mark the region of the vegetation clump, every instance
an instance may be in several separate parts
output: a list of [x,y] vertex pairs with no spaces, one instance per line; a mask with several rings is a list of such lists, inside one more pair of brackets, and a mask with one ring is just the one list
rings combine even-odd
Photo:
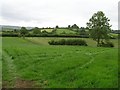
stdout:
[[87,46],[87,44],[85,40],[77,39],[62,39],[60,40],[52,40],[48,42],[50,45],[74,45]]
[[114,44],[111,42],[107,42],[105,43],[103,42],[98,46],[103,47],[114,47]]

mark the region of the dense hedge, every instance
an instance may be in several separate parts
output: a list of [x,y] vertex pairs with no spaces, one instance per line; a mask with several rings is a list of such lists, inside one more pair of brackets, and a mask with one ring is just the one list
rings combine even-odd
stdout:
[[48,43],[51,45],[74,45],[87,46],[87,44],[84,40],[76,39],[63,39],[59,40],[55,40],[57,41],[53,40],[49,41]]
[[[89,38],[89,36],[83,35],[62,35],[52,34],[45,33],[41,34],[26,34],[25,37],[69,37],[82,38]],[[17,34],[12,33],[14,34],[8,33],[4,34],[2,34],[2,37],[17,37],[21,35]]]
[[18,37],[20,35],[18,34],[11,34],[5,33],[7,34],[0,34],[0,36],[5,37]]

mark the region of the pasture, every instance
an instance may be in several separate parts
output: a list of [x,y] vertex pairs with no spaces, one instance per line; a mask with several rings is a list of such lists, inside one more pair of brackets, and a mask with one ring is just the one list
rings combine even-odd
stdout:
[[76,34],[76,32],[68,29],[57,29],[56,33],[59,35],[60,34]]
[[45,31],[50,32],[54,31],[52,30],[54,29],[42,29],[41,32]]
[[[72,35],[70,34],[74,35],[72,34],[76,34],[78,33],[69,29],[63,29],[59,28],[56,30],[56,34],[60,35],[63,34]],[[53,31],[53,29],[42,29],[41,32],[46,31],[49,33]]]
[[[15,87],[20,88],[18,87],[28,88],[32,87],[47,88],[95,88],[114,88],[118,87],[118,55],[117,40],[116,40],[111,41],[115,44],[115,48],[96,47],[96,42],[88,38],[84,38],[88,43],[88,47],[80,46],[59,46],[61,45],[56,46],[52,45],[48,45],[48,41],[56,38],[26,38],[26,39],[14,37],[4,37],[2,43],[3,47],[2,48],[2,59],[3,69],[2,67],[3,73],[3,87]],[[61,38],[57,38],[55,39],[59,39]]]

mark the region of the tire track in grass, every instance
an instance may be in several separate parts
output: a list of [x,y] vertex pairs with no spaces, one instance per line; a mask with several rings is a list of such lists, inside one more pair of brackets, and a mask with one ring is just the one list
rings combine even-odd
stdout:
[[81,66],[80,67],[81,64],[76,65],[78,66],[70,67],[62,71],[56,72],[56,74],[50,77],[56,78],[54,77],[56,76],[63,73],[74,69],[79,67],[81,69],[85,68],[87,66],[93,62],[95,61],[94,56],[95,55],[103,53],[109,50],[105,50],[105,51],[98,52],[92,53],[93,52],[86,53],[84,54],[90,57],[91,59],[87,62]]
[[[11,78],[10,83],[11,81],[14,85],[16,78],[17,80],[17,75],[15,65],[14,66],[12,56],[9,56],[3,49],[2,54],[3,52],[3,57],[8,68],[8,71]],[[13,86],[15,85],[11,86],[9,87],[15,87]],[[3,85],[3,87],[4,87],[4,86]]]
[[108,50],[104,51],[92,53],[90,52],[88,53],[84,53],[87,55],[92,58],[91,59],[91,60],[80,67],[81,69],[92,63],[95,59],[94,60],[94,55],[100,54],[105,52],[108,51]]
[[[25,80],[21,79],[18,73],[17,72],[16,68],[13,62],[13,56],[11,56],[6,52],[4,51],[2,52],[4,56],[3,56],[8,69],[8,70],[10,77],[10,83],[12,83],[12,85],[9,85],[8,81],[6,84],[8,84],[7,87],[6,86],[6,85],[2,87],[8,88],[33,88],[34,87],[34,83],[37,83],[35,81]],[[3,84],[4,84],[4,83],[3,82]]]

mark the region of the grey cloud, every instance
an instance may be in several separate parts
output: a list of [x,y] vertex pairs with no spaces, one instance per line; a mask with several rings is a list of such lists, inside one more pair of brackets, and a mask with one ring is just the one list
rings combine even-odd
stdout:
[[[16,22],[21,22],[18,24],[24,24],[26,23],[30,25],[38,25],[42,26],[52,25],[52,26],[57,24],[64,25],[64,26],[68,24],[73,24],[75,23],[81,26],[86,26],[86,23],[93,14],[99,10],[101,10],[105,12],[106,16],[110,18],[111,20],[112,25],[113,23],[113,28],[116,28],[116,24],[118,20],[117,19],[117,7],[116,7],[118,0],[111,1],[107,0],[105,1],[87,0],[16,0],[2,0],[2,12],[1,10],[2,15],[3,16],[1,16],[4,23],[17,24]],[[24,22],[24,23],[20,23],[22,22]]]

